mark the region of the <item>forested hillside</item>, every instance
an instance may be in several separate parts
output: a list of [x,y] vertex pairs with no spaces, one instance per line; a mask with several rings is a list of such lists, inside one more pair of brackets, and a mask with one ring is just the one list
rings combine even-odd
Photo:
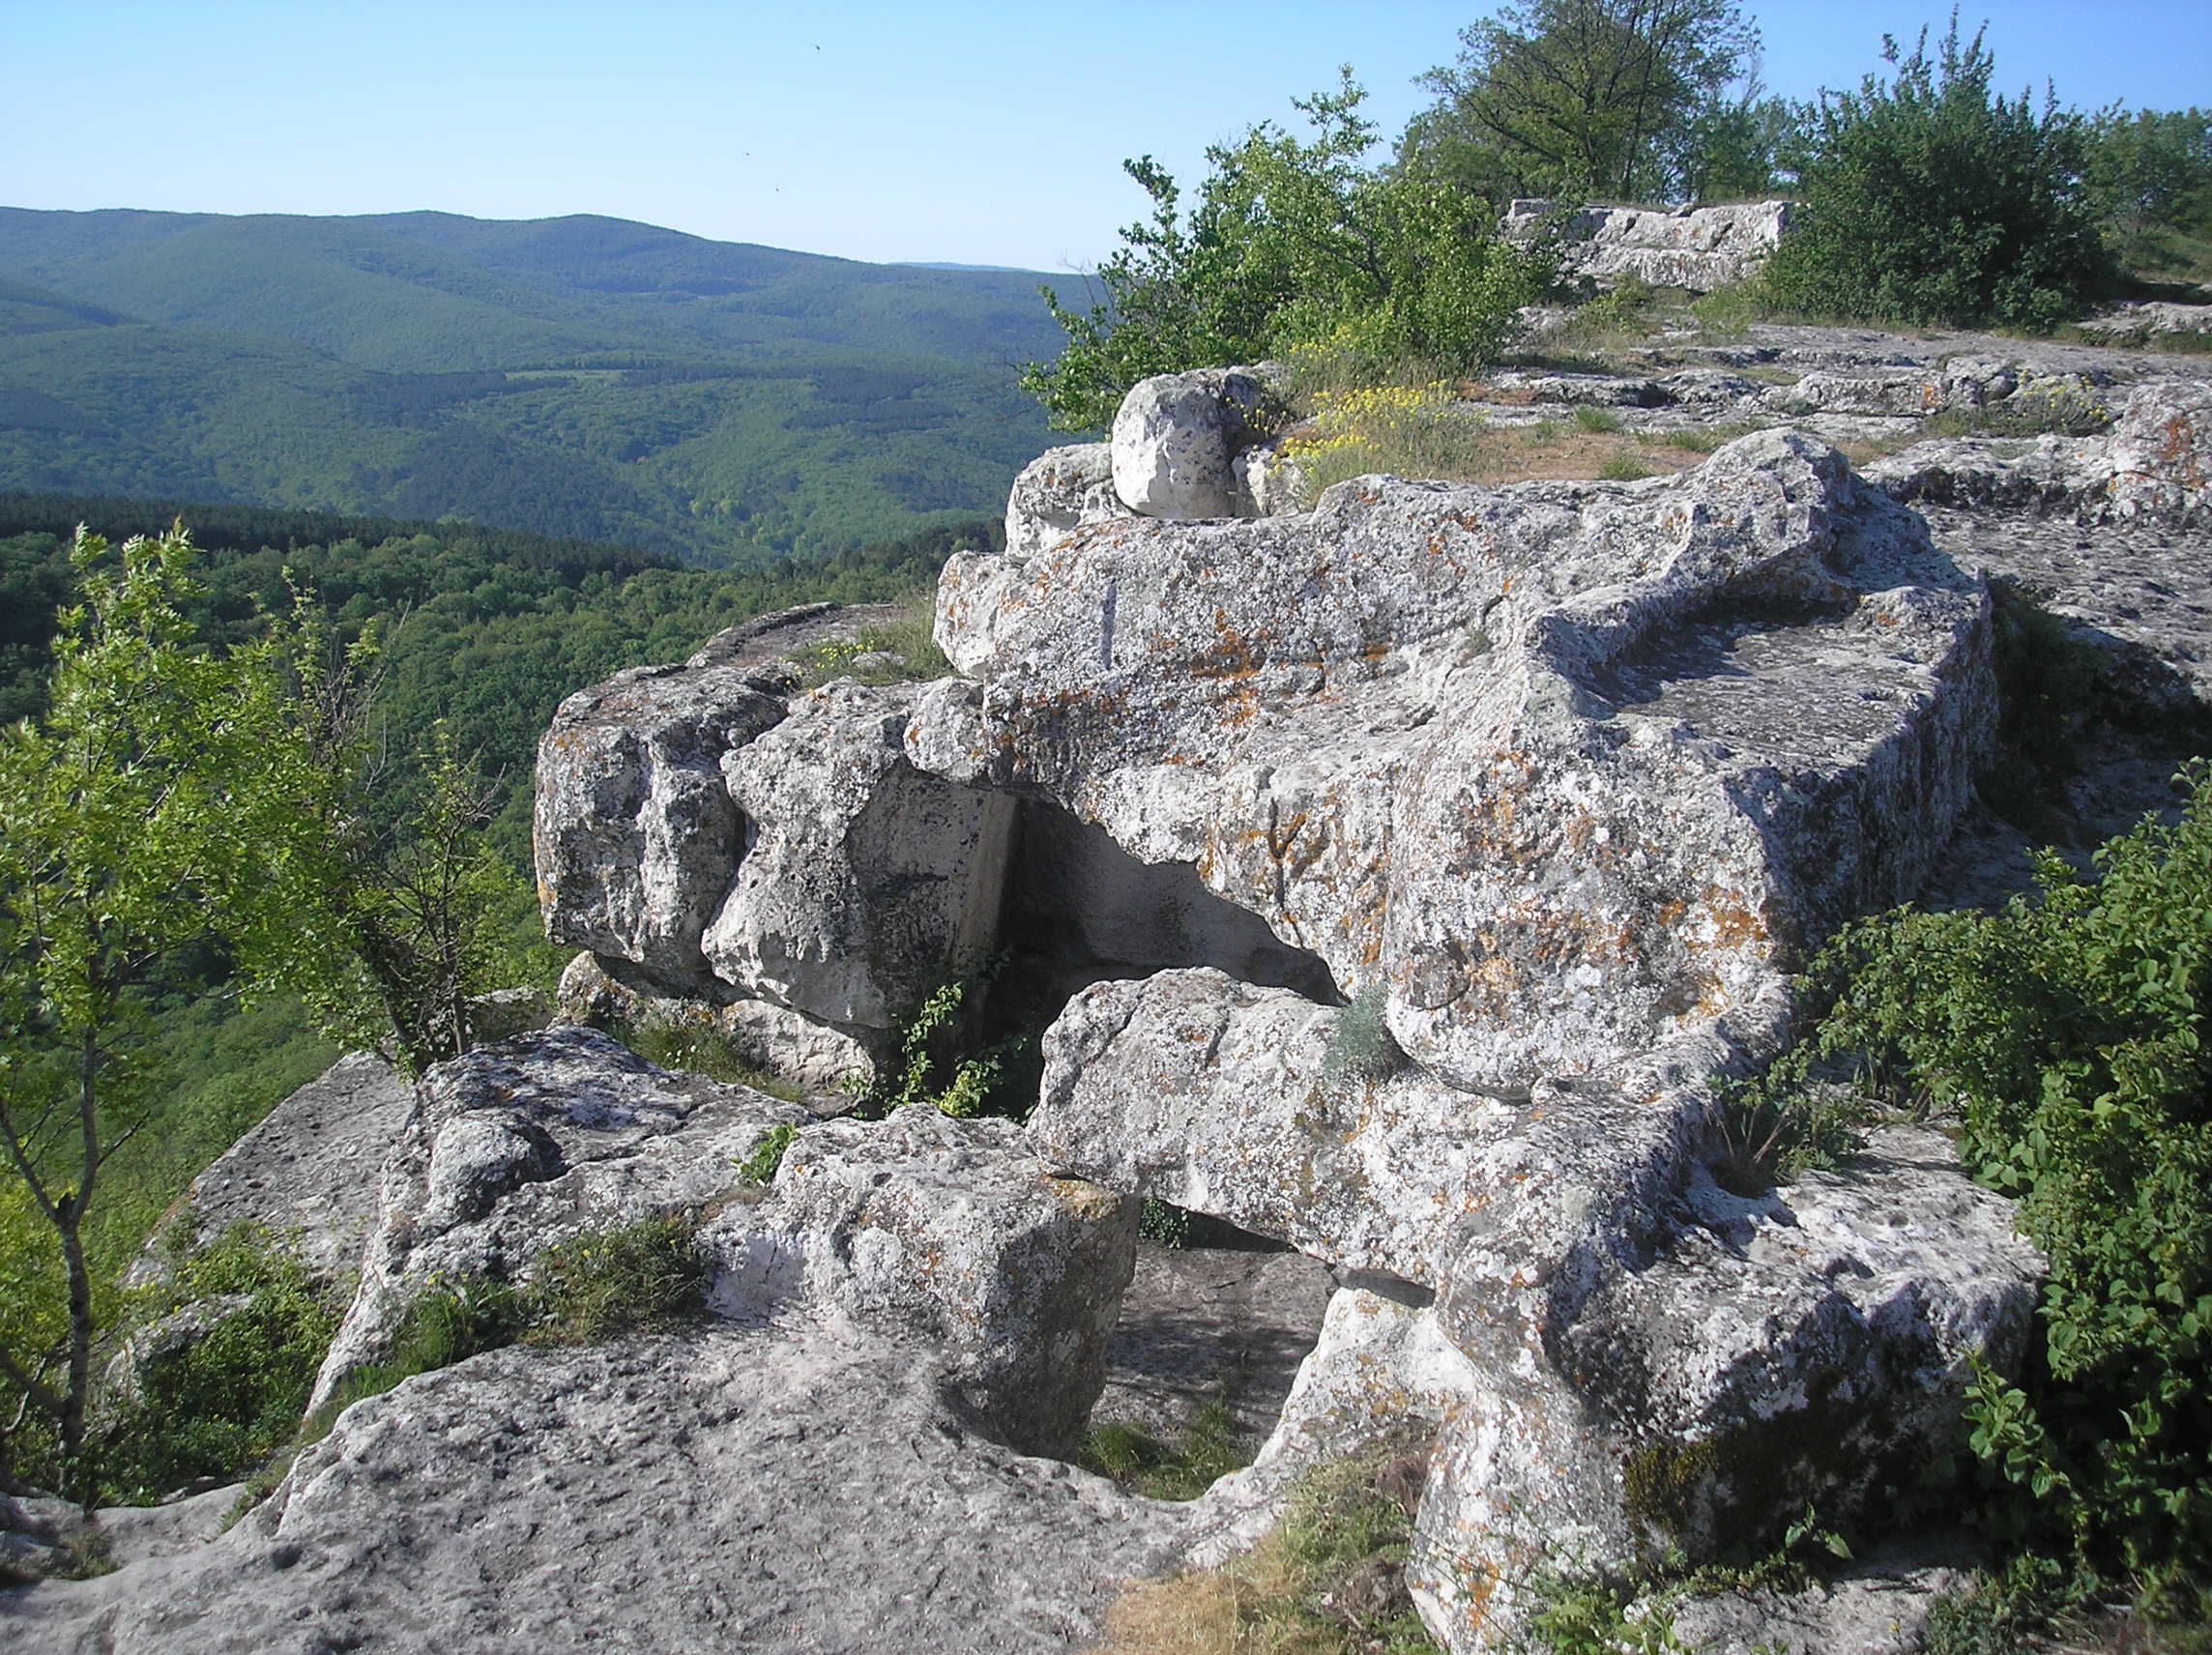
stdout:
[[784,552],[813,558],[998,509],[1013,473],[1049,441],[1040,413],[1013,387],[1016,363],[1051,353],[1058,338],[1026,273],[879,266],[696,238],[605,218],[495,223],[428,213],[344,218],[0,210],[0,487],[451,517],[646,547],[694,564],[754,566]]

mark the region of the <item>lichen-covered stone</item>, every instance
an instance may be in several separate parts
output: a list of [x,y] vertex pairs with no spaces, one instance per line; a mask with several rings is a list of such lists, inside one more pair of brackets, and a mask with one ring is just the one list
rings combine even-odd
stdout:
[[[1893,1131],[1843,1174],[1815,1174],[1755,1202],[1692,1179],[1674,1205],[1645,1201],[1643,1226],[1588,1232],[1579,1248],[1549,1263],[1511,1229],[1468,1251],[1439,1303],[1439,1318],[1483,1379],[1446,1425],[1408,1571],[1429,1620],[1456,1649],[1508,1644],[1533,1573],[1563,1555],[1599,1569],[1677,1553],[1693,1561],[1767,1545],[1809,1504],[1845,1525],[1884,1510],[1954,1436],[1974,1361],[2007,1369],[2023,1350],[2037,1294],[2041,1259],[2013,1234],[2009,1203],[1967,1182],[1944,1141],[1929,1132]],[[1542,1211],[1567,1211],[1554,1200],[1513,1215],[1550,1250],[1566,1232]],[[1592,1136],[1610,1124],[1588,1113],[1560,1131]],[[1547,1176],[1540,1150],[1528,1168],[1531,1180]]]
[[1664,209],[1590,206],[1563,211],[1550,200],[1514,200],[1500,222],[1501,232],[1513,239],[1531,239],[1548,220],[1556,224],[1565,270],[1610,285],[1629,276],[1653,285],[1705,291],[1745,279],[1776,246],[1789,228],[1790,203],[1781,201]]
[[755,996],[843,1029],[888,1030],[935,981],[975,968],[992,944],[1012,807],[1008,798],[982,794],[914,769],[903,750],[903,737],[919,686],[866,687],[846,680],[793,700],[788,718],[721,760],[726,795],[744,826],[743,851],[725,871],[726,894],[702,936],[702,951],[718,978]]
[[655,969],[678,983],[705,974],[699,943],[742,852],[742,823],[724,784],[720,762],[787,715],[780,684],[747,668],[710,665],[633,669],[564,700],[538,747],[534,838],[539,900],[549,938]]
[[928,1107],[912,1107],[880,1123],[838,1121],[807,1129],[785,1151],[771,1194],[757,1205],[734,1205],[702,1234],[702,1247],[718,1263],[711,1303],[723,1316],[761,1319],[805,1303],[923,1341],[937,1350],[953,1390],[977,1420],[1004,1439],[1030,1451],[1065,1450],[1076,1438],[1103,1382],[1105,1345],[1134,1265],[1136,1203],[1076,1178],[1055,1176],[1024,1147],[1014,1123],[993,1119],[954,1120]]
[[542,1250],[576,1234],[699,1206],[727,1191],[735,1170],[772,1127],[811,1119],[803,1109],[752,1090],[656,1069],[596,1030],[568,1026],[479,1049],[429,1070],[420,1087],[418,1106],[382,1170],[377,1228],[364,1253],[360,1286],[316,1381],[317,1406],[352,1373],[384,1357],[411,1301],[433,1286],[525,1279]]
[[1023,557],[1047,548],[1082,525],[1123,515],[1127,509],[1115,492],[1107,443],[1063,446],[1046,450],[1018,474],[1010,490],[1004,519],[1006,556]]
[[1227,368],[1155,376],[1139,382],[1124,397],[1114,422],[1109,446],[1112,481],[1117,497],[1129,511],[1152,518],[1196,519],[1232,515],[1237,484],[1231,466],[1236,455],[1268,433],[1271,395],[1265,380],[1252,369]]
[[1796,950],[1845,915],[1911,894],[1969,792],[1994,718],[1983,592],[1931,549],[1919,521],[1857,482],[1833,450],[1780,432],[1749,435],[1677,479],[1488,488],[1364,479],[1331,489],[1312,515],[1244,523],[1095,525],[1030,560],[956,555],[939,586],[939,641],[980,688],[925,695],[906,738],[917,764],[982,785],[1041,793],[1102,827],[1140,860],[1194,863],[1206,885],[1326,961],[1340,985],[1386,984],[1391,1031],[1413,1057],[1447,1083],[1511,1090],[1542,1072],[1586,1068],[1777,992]]

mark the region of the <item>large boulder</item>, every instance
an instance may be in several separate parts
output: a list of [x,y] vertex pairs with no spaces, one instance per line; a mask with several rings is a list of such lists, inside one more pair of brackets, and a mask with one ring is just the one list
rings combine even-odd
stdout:
[[[199,1241],[211,1240],[239,1225],[277,1239],[320,1281],[338,1281],[357,1266],[376,1217],[378,1173],[415,1106],[414,1087],[373,1053],[353,1053],[342,1058],[321,1076],[290,1095],[195,1178],[160,1231],[183,1222]],[[132,1268],[133,1281],[141,1283],[160,1271],[161,1249],[158,1244]]]
[[1102,828],[1140,860],[1192,864],[1206,885],[1325,961],[1343,988],[1382,982],[1399,1044],[1443,1082],[1512,1092],[1542,1073],[1587,1069],[1747,1005],[1777,1002],[1798,951],[1846,915],[1911,895],[1969,795],[1994,714],[1983,588],[1932,549],[1920,520],[1857,482],[1834,450],[1785,432],[1744,437],[1683,477],[1633,484],[1547,483],[1499,489],[1363,479],[1330,489],[1314,514],[1255,522],[1095,524],[1030,560],[956,555],[940,581],[938,637],[974,687],[942,686],[919,701],[906,742],[917,766],[974,785],[1042,794]]
[[1329,1072],[1330,1037],[1346,1013],[1198,970],[1085,990],[1051,1032],[1043,1100],[1027,1134],[1049,1164],[1278,1235],[1350,1271],[1380,1272],[1437,1298],[1436,1325],[1464,1355],[1464,1388],[1442,1415],[1443,1444],[1423,1510],[1415,1581],[1438,1617],[1487,1647],[1527,1610],[1519,1586],[1564,1556],[1586,1568],[1623,1568],[1674,1553],[1695,1561],[1770,1542],[1810,1501],[1836,1523],[1880,1508],[1955,1432],[1973,1364],[2017,1362],[2034,1305],[2040,1261],[2012,1234],[2009,1204],[1965,1179],[1944,1139],[1894,1129],[1846,1174],[1815,1174],[1759,1198],[1728,1194],[1701,1171],[1716,1105],[1710,1049],[1681,1042],[1663,1061],[1540,1087],[1524,1105],[1457,1092],[1412,1069],[1364,1077]]
[[1153,518],[1199,519],[1233,515],[1237,481],[1232,463],[1237,454],[1270,433],[1272,398],[1266,381],[1253,369],[1229,368],[1162,375],[1142,381],[1126,394],[1114,421],[1109,448],[1112,481],[1117,496],[1128,511]]
[[804,1304],[833,1307],[842,1316],[926,1343],[970,1415],[1000,1438],[1033,1453],[1070,1449],[1103,1383],[1105,1346],[1134,1267],[1136,1202],[1078,1178],[1054,1176],[1023,1147],[1017,1126],[1005,1120],[954,1120],[924,1105],[902,1110],[881,1124],[840,1120],[805,1130],[783,1155],[771,1194],[757,1205],[735,1205],[702,1234],[702,1246],[717,1265],[711,1302],[725,1317],[758,1319]]
[[788,718],[721,759],[725,794],[745,828],[742,851],[724,870],[727,892],[702,935],[702,953],[719,979],[834,1027],[888,1031],[944,973],[973,972],[992,946],[1013,803],[917,770],[905,755],[902,737],[919,690],[914,684],[869,687],[845,681],[794,699]]

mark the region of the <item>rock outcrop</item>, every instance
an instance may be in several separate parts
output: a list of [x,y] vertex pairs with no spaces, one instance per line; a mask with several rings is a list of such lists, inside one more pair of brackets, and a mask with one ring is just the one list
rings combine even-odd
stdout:
[[413,1114],[382,1172],[377,1228],[363,1256],[361,1283],[316,1382],[313,1406],[326,1403],[356,1371],[384,1359],[412,1301],[436,1287],[524,1280],[544,1248],[579,1234],[701,1206],[728,1191],[734,1170],[773,1127],[811,1119],[803,1109],[744,1089],[659,1071],[593,1029],[568,1027],[480,1048],[428,1072]]
[[1190,863],[1208,887],[1326,962],[1340,986],[1386,982],[1391,1031],[1411,1055],[1451,1084],[1512,1091],[1548,1067],[1586,1068],[1769,994],[1797,946],[1848,914],[1910,894],[1963,804],[1994,714],[1980,588],[1934,553],[1917,519],[1857,484],[1835,452],[1792,436],[1760,434],[1732,445],[1685,479],[1638,484],[1528,484],[1502,490],[1366,480],[1333,488],[1310,517],[1179,525],[1131,518],[1087,530],[1035,558],[956,556],[941,580],[938,641],[974,685],[944,685],[918,703],[907,748],[917,767],[976,787],[1044,795],[1102,828],[1141,861]]
[[1608,285],[1629,276],[1654,285],[1706,291],[1744,279],[1780,241],[1789,229],[1790,203],[1780,200],[1721,206],[1664,209],[1589,206],[1564,210],[1549,200],[1513,200],[1499,224],[1509,239],[1531,240],[1548,224],[1555,227],[1566,270]]

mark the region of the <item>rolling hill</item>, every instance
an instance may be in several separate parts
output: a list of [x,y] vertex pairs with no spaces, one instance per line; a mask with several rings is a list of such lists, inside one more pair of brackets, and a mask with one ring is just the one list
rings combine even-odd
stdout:
[[1041,413],[1013,388],[1015,365],[1059,348],[1031,273],[876,265],[696,237],[602,217],[507,223],[425,212],[347,218],[0,209],[0,488],[126,494],[480,521],[556,535],[617,540],[707,564],[749,564],[781,553],[816,556],[998,509],[1014,471],[1051,442]]

